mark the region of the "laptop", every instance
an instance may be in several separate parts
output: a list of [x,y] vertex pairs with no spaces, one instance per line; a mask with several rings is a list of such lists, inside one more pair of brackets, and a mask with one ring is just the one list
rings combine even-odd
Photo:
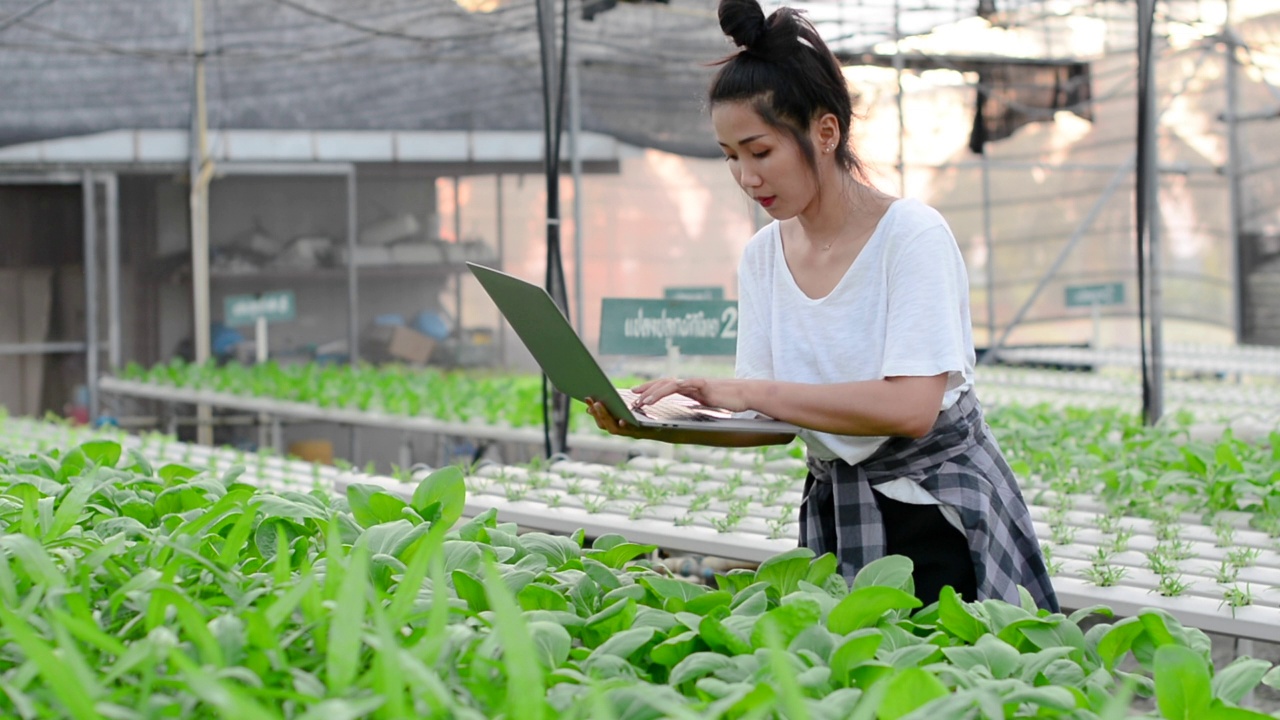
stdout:
[[467,266],[494,302],[556,388],[570,397],[583,401],[590,397],[602,402],[615,418],[640,427],[722,432],[795,433],[800,429],[791,424],[764,417],[736,417],[728,410],[703,406],[683,395],[673,395],[638,410],[631,406],[636,396],[631,391],[615,387],[544,288],[491,268],[467,261]]

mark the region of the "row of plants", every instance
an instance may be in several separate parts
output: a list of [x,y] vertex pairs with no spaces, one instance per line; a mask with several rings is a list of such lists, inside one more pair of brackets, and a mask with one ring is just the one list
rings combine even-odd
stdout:
[[[322,407],[345,408],[396,415],[423,416],[459,422],[482,422],[492,425],[533,426],[542,424],[541,380],[537,375],[524,374],[463,372],[392,364],[356,366],[314,363],[280,364],[273,360],[257,365],[205,363],[190,363],[177,358],[148,368],[130,362],[119,375],[122,379],[181,388],[306,403]],[[576,413],[571,413],[571,427],[581,430],[595,425],[580,421],[586,406],[575,404]]]
[[160,465],[113,441],[91,441],[61,452],[0,454],[0,714],[10,717],[137,718],[181,717],[314,718],[852,718],[882,720],[934,718],[1266,718],[1238,705],[1258,685],[1280,686],[1280,670],[1252,657],[1214,668],[1207,636],[1154,609],[1118,621],[1104,608],[1089,608],[1069,616],[996,601],[967,602],[948,590],[926,608],[913,596],[910,561],[892,556],[870,565],[850,584],[835,572],[835,558],[797,550],[773,557],[757,569],[729,571],[710,588],[665,576],[645,559],[653,549],[616,536],[521,534],[489,513],[463,522],[464,479],[456,467],[430,474],[405,499],[375,486],[352,484],[340,498],[319,491],[268,493],[240,481],[242,467],[216,472],[174,463]]
[[[801,482],[794,474],[774,474],[638,458],[620,466],[564,461],[550,464],[538,462],[523,466],[486,466],[473,469],[467,476],[468,491],[483,504],[500,507],[513,502],[537,503],[551,514],[563,509],[613,517],[618,528],[640,519],[669,523],[675,531],[682,527],[707,528],[773,539],[796,540]],[[1031,509],[1053,576],[1078,578],[1102,587],[1125,585],[1167,597],[1192,595],[1215,598],[1228,610],[1256,604],[1274,608],[1280,601],[1280,558],[1274,540],[1259,532],[1241,529],[1222,521],[1213,527],[1169,519],[1152,522],[1133,517],[1070,510],[1073,495],[1054,495],[1054,506],[1032,504]]]
[[[466,484],[478,506],[505,507],[514,502],[535,503],[546,510],[547,529],[563,527],[562,513],[594,515],[598,526],[624,528],[638,519],[669,524],[672,543],[687,528],[748,535],[776,541],[795,540],[804,465],[779,457],[775,455],[723,455],[716,465],[638,457],[620,465],[536,460],[523,466],[484,464],[467,470]],[[1280,601],[1280,559],[1273,540],[1220,516],[1206,527],[1169,511],[1153,522],[1125,514],[1124,508],[1107,511],[1086,496],[1040,489],[1027,494],[1052,575],[1075,578],[1100,587],[1126,586],[1170,598],[1185,596],[1208,597],[1220,602],[1219,610],[1232,613],[1245,606],[1275,607]],[[162,435],[150,434],[137,438],[120,436],[119,440],[153,457],[186,464],[203,463],[215,471],[238,463],[248,469],[247,479],[260,487],[318,487],[330,492],[356,469],[349,466],[334,468],[227,448],[213,449],[190,445]],[[56,428],[26,421],[11,421],[0,429],[11,437],[33,434],[33,428]],[[34,432],[44,438],[38,448],[58,445],[78,436],[66,427],[56,433]],[[394,468],[386,485],[412,480],[409,469]],[[748,556],[758,558],[758,548]]]
[[1239,438],[1228,428],[1208,440],[1191,435],[1195,417],[1189,412],[1173,413],[1156,426],[1146,425],[1138,415],[1114,409],[1009,405],[988,412],[988,420],[1012,466],[1032,496],[1042,493],[1079,495],[1098,499],[1107,514],[1136,516],[1154,520],[1175,519],[1190,513],[1210,525],[1219,517],[1230,521],[1235,513],[1246,513],[1249,526],[1280,538],[1280,427],[1261,442]]
[[[1191,435],[1194,417],[1188,412],[1173,413],[1162,425],[1146,426],[1137,414],[1119,409],[1013,405],[990,407],[988,418],[1017,473],[1032,489],[1099,497],[1107,511],[1156,519],[1170,512],[1195,513],[1211,523],[1218,512],[1249,512],[1253,526],[1280,537],[1280,431],[1273,431],[1266,442],[1247,441],[1227,431],[1208,441]],[[540,381],[536,375],[480,375],[396,366],[366,367],[308,364],[281,366],[271,362],[256,366],[191,364],[178,359],[147,369],[130,364],[121,376],[129,379],[179,387],[411,415],[427,415],[444,420],[479,421],[491,424],[536,425],[542,423]],[[802,446],[798,443],[761,452],[759,460],[795,458],[788,467],[801,468]],[[582,428],[594,428],[577,406],[570,416]],[[726,462],[733,454],[721,453]]]
[[[561,460],[551,463],[539,459],[522,466],[485,464],[466,470],[467,489],[480,506],[504,507],[513,502],[536,503],[545,509],[550,529],[564,524],[553,517],[566,510],[600,516],[599,524],[624,528],[630,522],[642,519],[670,524],[672,538],[688,527],[787,541],[796,539],[803,466],[795,462],[787,472],[773,473],[763,468],[776,462],[758,454],[753,467],[711,465],[638,457],[618,466]],[[1267,536],[1236,526],[1219,517],[1213,526],[1200,526],[1169,514],[1151,523],[1119,512],[1105,513],[1074,509],[1078,494],[1031,493],[1032,512],[1053,576],[1074,577],[1101,587],[1124,585],[1172,598],[1188,595],[1215,598],[1226,611],[1253,605],[1275,607],[1280,600],[1280,558]],[[212,449],[178,442],[167,436],[153,434],[120,440],[153,457],[186,464],[198,462],[215,471],[234,465],[246,466],[252,483],[264,487],[316,487],[332,491],[346,468],[333,468],[226,448]],[[10,436],[29,434],[40,424],[12,421],[2,428]],[[47,434],[35,449],[59,445],[75,435]],[[410,470],[395,469],[389,482],[410,482]]]

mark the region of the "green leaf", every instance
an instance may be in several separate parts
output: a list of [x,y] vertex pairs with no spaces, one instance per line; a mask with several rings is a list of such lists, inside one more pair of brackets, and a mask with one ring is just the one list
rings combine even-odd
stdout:
[[1197,720],[1206,716],[1212,699],[1210,671],[1205,660],[1188,648],[1170,644],[1156,648],[1154,659],[1154,676],[1157,704],[1164,718],[1171,720]]
[[1209,710],[1204,717],[1207,720],[1274,720],[1274,716],[1243,708],[1233,707],[1219,704],[1215,704]]
[[656,576],[642,576],[636,579],[639,586],[646,588],[658,598],[660,606],[670,612],[679,612],[684,610],[688,602],[711,591],[705,586],[695,584],[687,581]]
[[1262,683],[1270,687],[1280,689],[1280,666],[1276,666],[1267,672],[1262,679]]
[[921,607],[922,603],[919,599],[896,588],[879,586],[869,586],[853,590],[832,609],[827,619],[827,627],[836,635],[845,635],[855,630],[873,626],[889,611],[906,610]]
[[744,655],[753,653],[753,648],[747,638],[739,634],[713,615],[702,617],[698,630],[703,640],[709,647],[726,655]]
[[568,631],[560,624],[544,621],[530,621],[527,626],[539,659],[545,669],[553,670],[563,665],[568,659],[572,643],[572,639]]
[[485,579],[484,585],[488,593],[488,601],[494,612],[496,629],[503,648],[503,662],[506,668],[508,682],[507,693],[507,716],[513,720],[541,720],[544,715],[545,679],[539,663],[536,645],[513,598],[491,560],[487,560],[484,565]]
[[651,627],[634,628],[617,633],[596,648],[591,656],[604,655],[613,655],[630,661],[632,655],[652,641],[657,633],[655,629]]
[[1247,694],[1256,688],[1271,667],[1270,663],[1263,660],[1241,656],[1213,676],[1211,686],[1214,697],[1233,704],[1239,704]]
[[[610,568],[621,569],[629,562],[639,557],[653,552],[657,549],[657,545],[645,545],[630,543],[617,543],[604,550],[593,550],[583,554]],[[597,540],[596,547],[600,546]]]
[[[462,471],[457,466],[450,466],[433,472],[420,482],[414,492],[410,504],[426,521],[442,523],[446,527],[452,527],[462,515],[465,508],[466,485]],[[439,502],[438,510],[427,513],[427,508]],[[438,512],[438,517],[428,517],[429,514],[435,516]]]
[[180,464],[167,464],[157,469],[156,474],[170,486],[175,485],[192,478],[199,474],[200,471]]
[[371,505],[371,498],[376,494],[382,492],[382,488],[373,484],[353,483],[346,487],[346,498],[353,518],[363,528],[373,527],[382,521],[374,512]]
[[811,653],[824,665],[828,665],[838,643],[843,640],[829,631],[826,627],[819,623],[816,623],[804,629],[792,640],[787,649],[794,654],[801,655],[805,653]]
[[821,588],[830,576],[837,572],[839,563],[837,557],[832,553],[826,553],[812,561],[808,572],[805,578],[805,581]]
[[466,602],[470,610],[476,614],[490,610],[486,595],[485,587],[481,580],[465,570],[458,569],[452,572],[452,579],[457,596]]
[[585,645],[590,648],[596,648],[614,634],[632,627],[637,613],[635,601],[629,599],[612,604],[589,618],[584,626],[582,638]]
[[689,600],[685,603],[684,611],[699,615],[706,615],[717,607],[727,607],[733,602],[733,596],[725,590],[714,590],[698,596]]
[[715,577],[718,589],[726,591],[736,595],[744,589],[756,582],[756,573],[751,570],[743,568],[737,568],[729,571],[727,574],[716,574]]
[[650,655],[653,662],[669,668],[673,667],[690,655],[701,650],[705,650],[706,646],[695,631],[687,631],[667,639],[655,646]]
[[939,617],[938,625],[955,637],[969,644],[975,643],[980,636],[989,632],[989,628],[971,612],[951,586],[944,586],[940,592],[938,609]]
[[1135,639],[1146,631],[1138,617],[1129,617],[1121,620],[1111,627],[1098,642],[1096,652],[1108,670],[1113,670],[1118,662],[1129,652]]
[[990,672],[992,677],[996,679],[1008,678],[1018,670],[1021,658],[1017,650],[994,635],[987,634],[980,637],[972,647],[957,647],[943,648],[942,651],[951,662],[962,669],[970,670],[976,667],[986,667]]
[[[77,524],[88,500],[96,491],[96,483],[87,478],[83,478],[75,483],[65,495],[61,498],[53,518],[53,522],[45,536],[46,542],[62,537],[69,530]],[[117,451],[120,446],[116,445]]]
[[569,538],[537,532],[529,532],[520,536],[520,541],[529,552],[541,555],[547,559],[549,566],[553,571],[561,569],[571,560],[578,559],[581,555],[581,548]]
[[912,576],[914,565],[910,558],[899,555],[889,555],[873,561],[862,568],[855,576],[852,583],[853,590],[874,586],[888,587],[900,590],[909,594],[914,594],[914,582]]
[[562,594],[545,585],[535,582],[527,585],[521,589],[517,596],[518,603],[524,611],[538,610],[566,611],[570,608],[568,602]]
[[333,612],[329,618],[329,627],[326,670],[326,679],[329,692],[341,695],[355,682],[361,659],[360,648],[367,602],[364,594],[369,590],[368,563],[368,551],[363,545],[357,544],[346,559],[346,565]]
[[669,684],[677,687],[691,681],[695,681],[701,678],[733,665],[732,659],[721,654],[713,652],[697,652],[688,656],[673,668],[668,679]]
[[94,708],[94,698],[100,695],[100,688],[84,687],[77,683],[75,675],[67,672],[62,662],[46,642],[35,633],[27,621],[18,617],[8,608],[0,605],[0,626],[4,627],[25,656],[33,663],[46,684],[53,690],[53,694],[71,715],[79,720],[92,720],[99,717]]
[[877,714],[878,720],[896,720],[937,699],[948,695],[947,687],[932,674],[920,668],[908,668],[889,680],[885,696]]
[[385,521],[368,528],[362,532],[357,541],[365,544],[371,556],[376,555],[387,555],[401,560],[407,549],[430,531],[430,526],[425,524],[415,525],[404,518],[391,521]]
[[53,561],[46,549],[29,536],[12,534],[10,535],[0,535],[0,551],[7,552],[18,560],[32,584],[52,589],[61,589],[67,586],[66,577]]
[[774,627],[778,643],[785,648],[805,629],[816,626],[821,617],[821,607],[817,601],[808,598],[800,597],[789,603],[768,611],[755,623],[750,640],[751,646],[758,649],[766,646],[766,634],[769,627]]
[[874,659],[884,637],[878,630],[870,629],[853,633],[831,653],[830,662],[834,681],[843,686],[847,686],[851,680],[851,671],[861,665]]
[[785,596],[797,590],[799,580],[805,579],[809,572],[810,562],[814,556],[813,550],[803,547],[798,547],[792,550],[776,555],[764,561],[756,571],[756,580],[770,583],[778,592],[780,596]]
[[279,538],[283,537],[287,548],[291,546],[294,540],[303,536],[306,530],[291,521],[277,517],[263,519],[258,525],[254,533],[254,545],[263,559],[268,562],[275,559],[278,549]]
[[298,716],[298,720],[359,720],[367,717],[383,705],[384,701],[383,697],[347,698],[332,698],[324,700],[309,707],[306,712]]

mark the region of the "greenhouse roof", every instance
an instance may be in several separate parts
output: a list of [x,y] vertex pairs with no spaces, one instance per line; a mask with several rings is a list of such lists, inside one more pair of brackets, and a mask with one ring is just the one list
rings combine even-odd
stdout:
[[[544,124],[535,0],[374,0],[357,4],[333,0],[204,0],[204,23],[208,116],[210,129],[405,131],[537,131]],[[0,0],[0,142],[0,146],[118,130],[186,130],[191,126],[193,3],[146,0]],[[731,49],[715,21],[715,0],[664,0],[654,3],[596,3],[592,21],[584,20],[583,0],[570,0],[572,49],[581,66],[582,126],[632,144],[699,156],[717,156],[705,116],[704,95],[715,62]],[[968,0],[815,2],[805,6],[835,47],[866,49],[896,32],[925,32],[934,24],[973,16],[976,4]],[[1030,0],[1007,0],[1001,5],[1021,6]]]

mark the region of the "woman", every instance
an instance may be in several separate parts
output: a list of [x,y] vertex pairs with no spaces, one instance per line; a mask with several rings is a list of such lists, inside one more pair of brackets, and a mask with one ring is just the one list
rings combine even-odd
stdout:
[[[1025,586],[1040,608],[1059,609],[1027,510],[1015,480],[984,420],[973,389],[975,363],[965,265],[949,226],[935,210],[915,200],[893,198],[873,187],[850,144],[851,101],[841,67],[813,27],[798,12],[784,7],[766,18],[757,0],[721,0],[720,25],[742,50],[723,61],[708,93],[715,135],[735,180],[774,220],[751,239],[739,264],[739,330],[735,379],[659,379],[636,387],[638,408],[677,392],[707,405],[759,413],[800,426],[810,465],[800,515],[799,542],[819,553],[834,552],[846,578],[885,553],[911,557],[917,596],[928,605],[947,584],[967,600],[996,598],[1019,604],[1018,585]],[[663,439],[721,445],[787,442],[790,436],[698,435]],[[588,403],[599,426],[620,436],[647,437],[645,430],[617,422],[599,402]]]

